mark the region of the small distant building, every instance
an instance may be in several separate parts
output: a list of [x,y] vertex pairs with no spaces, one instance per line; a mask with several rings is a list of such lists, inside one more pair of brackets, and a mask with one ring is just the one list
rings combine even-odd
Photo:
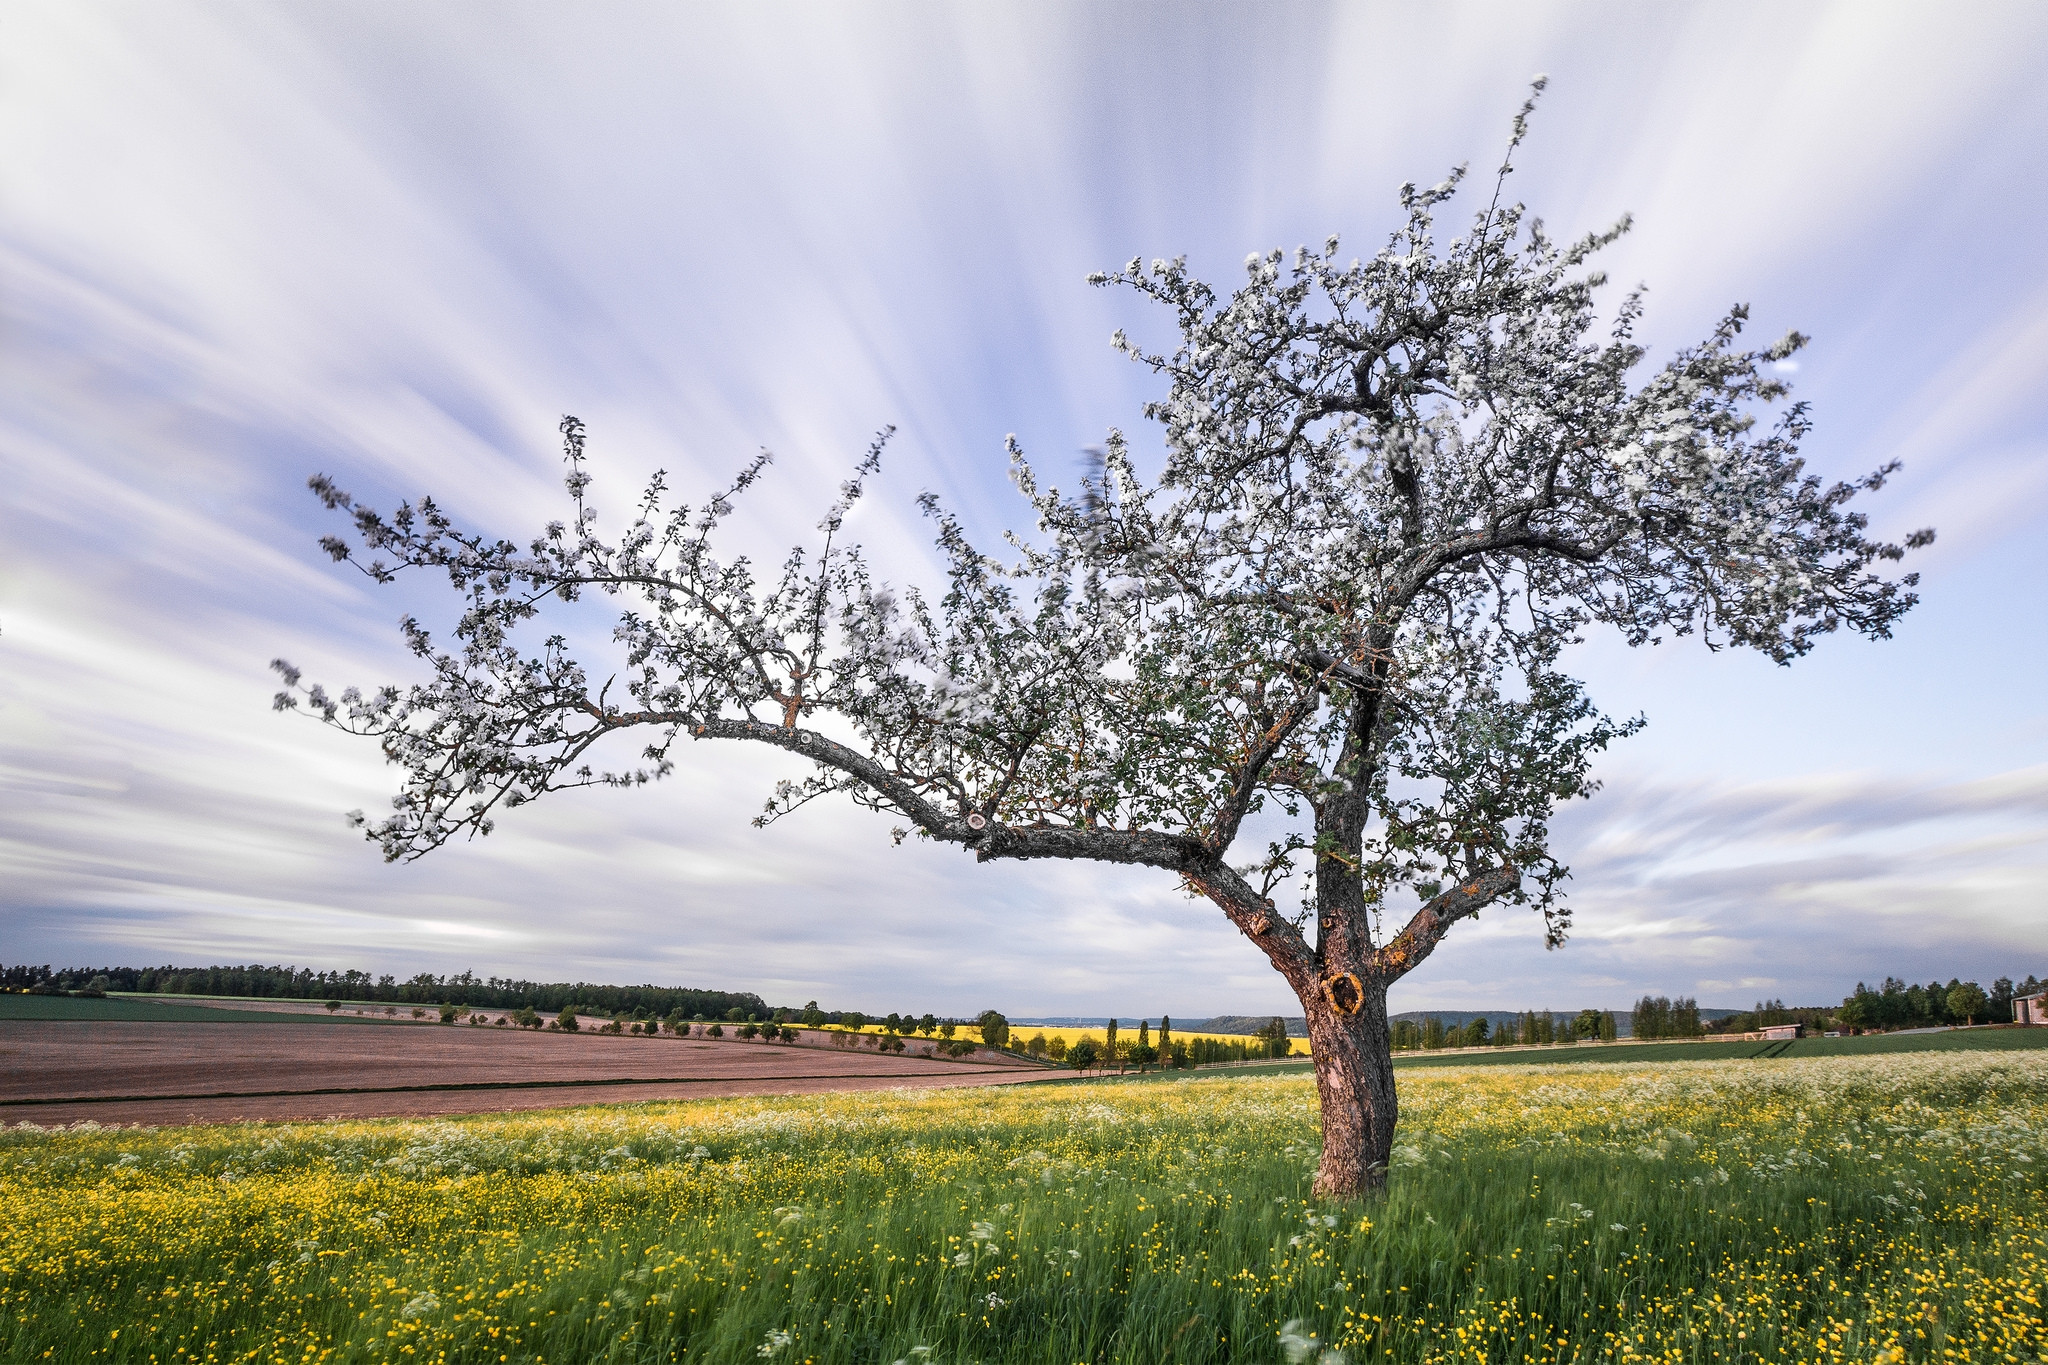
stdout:
[[2016,997],[2013,1002],[2013,1017],[2015,1023],[2027,1025],[2048,1025],[2048,992],[2038,992],[2031,995]]
[[1791,1040],[1804,1037],[1804,1026],[1797,1023],[1764,1027],[1761,1031],[1762,1037],[1767,1040]]

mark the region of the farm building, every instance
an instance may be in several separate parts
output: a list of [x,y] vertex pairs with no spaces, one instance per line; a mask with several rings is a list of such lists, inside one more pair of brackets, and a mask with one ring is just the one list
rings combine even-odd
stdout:
[[1797,1039],[1803,1036],[1805,1026],[1794,1023],[1764,1027],[1761,1031],[1761,1036],[1767,1040],[1786,1040]]
[[2013,1005],[2013,1017],[2015,1023],[2037,1025],[2048,1025],[2048,992],[2039,992],[2015,998]]

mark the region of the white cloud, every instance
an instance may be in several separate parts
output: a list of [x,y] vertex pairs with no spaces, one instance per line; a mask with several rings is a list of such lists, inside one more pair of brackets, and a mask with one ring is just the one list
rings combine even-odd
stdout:
[[380,594],[325,563],[304,476],[320,469],[379,503],[431,489],[461,515],[521,535],[558,511],[553,421],[566,409],[591,421],[604,507],[658,465],[695,492],[766,443],[781,457],[743,529],[767,553],[803,532],[874,428],[903,430],[859,529],[893,575],[919,573],[927,539],[910,494],[931,486],[988,531],[1014,516],[1000,442],[1013,429],[1051,470],[1134,414],[1146,380],[1100,339],[1155,322],[1080,277],[1132,255],[1186,252],[1221,276],[1248,249],[1344,234],[1360,250],[1387,224],[1395,184],[1494,157],[1530,69],[1555,77],[1513,187],[1566,232],[1639,210],[1613,271],[1654,284],[1650,334],[1667,347],[1737,297],[1820,338],[1798,375],[1822,420],[1815,465],[1845,475],[1902,454],[1909,472],[1873,506],[1883,526],[1941,525],[1920,612],[1890,646],[1829,648],[1788,674],[1686,652],[1586,655],[1602,700],[1657,722],[1618,759],[1616,786],[1563,825],[1578,854],[1579,941],[1545,956],[1531,920],[1496,914],[1446,946],[1402,994],[1448,1007],[1775,980],[1810,994],[1852,972],[1837,927],[1852,920],[1868,959],[1923,953],[1988,974],[2039,912],[2040,605],[2004,591],[2048,498],[2037,425],[2046,354],[2028,234],[2048,193],[2030,170],[2048,115],[2029,78],[2048,47],[2038,10],[1988,7],[1975,23],[1857,5],[1721,13],[1622,6],[1215,10],[1166,34],[1140,10],[1036,5],[765,12],[644,8],[486,23],[478,10],[168,6],[114,13],[50,2],[18,9],[1,63],[0,480],[0,914],[11,953],[48,958],[229,959],[719,983],[867,1006],[1069,1012],[1283,1009],[1285,991],[1233,932],[1159,876],[1081,868],[982,868],[941,849],[887,847],[886,820],[821,809],[762,833],[745,824],[782,766],[771,756],[693,754],[690,774],[651,794],[587,793],[516,815],[490,841],[386,868],[338,820],[389,792],[375,752],[266,709],[274,653],[334,683],[408,677],[390,625],[427,587]]

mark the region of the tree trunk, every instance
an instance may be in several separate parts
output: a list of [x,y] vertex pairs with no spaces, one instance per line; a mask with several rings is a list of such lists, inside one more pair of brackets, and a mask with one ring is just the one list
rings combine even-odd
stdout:
[[1312,1193],[1319,1199],[1353,1199],[1379,1192],[1385,1183],[1398,1114],[1391,1054],[1385,983],[1373,975],[1346,976],[1332,993],[1319,985],[1302,995],[1321,1106],[1323,1150]]

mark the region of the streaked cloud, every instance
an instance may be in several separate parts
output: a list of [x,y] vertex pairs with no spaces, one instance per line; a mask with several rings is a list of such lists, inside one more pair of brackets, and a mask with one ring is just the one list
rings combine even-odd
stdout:
[[1559,825],[1577,870],[1578,938],[1546,955],[1532,921],[1492,914],[1401,988],[1404,1005],[1625,1003],[1643,990],[1827,999],[1858,977],[2039,971],[2048,721],[2040,519],[2048,509],[2048,291],[2038,276],[2048,19],[2030,5],[1975,5],[1967,18],[1904,7],[1339,6],[1166,11],[1133,5],[614,7],[570,16],[547,8],[163,5],[127,8],[18,5],[0,65],[0,629],[0,918],[9,959],[228,960],[720,983],[864,1006],[1068,1013],[1282,1009],[1286,995],[1257,956],[1166,879],[1089,868],[979,868],[950,851],[887,845],[886,820],[822,807],[761,833],[745,823],[783,767],[772,755],[707,754],[661,791],[581,794],[517,814],[491,840],[388,868],[338,818],[389,796],[375,751],[267,710],[273,654],[336,684],[410,677],[391,623],[435,601],[424,585],[379,593],[325,563],[305,475],[322,469],[373,502],[432,491],[462,516],[519,536],[558,513],[553,423],[567,409],[591,422],[602,506],[622,508],[650,469],[704,489],[764,443],[780,457],[742,532],[771,552],[815,521],[818,499],[884,422],[903,432],[858,532],[899,577],[928,563],[913,494],[932,487],[989,534],[1016,515],[1000,452],[1009,430],[1053,468],[1135,415],[1148,385],[1102,342],[1158,323],[1080,277],[1131,256],[1180,253],[1226,281],[1247,249],[1344,233],[1363,251],[1392,223],[1393,186],[1492,158],[1531,71],[1554,79],[1514,187],[1562,233],[1638,213],[1612,272],[1652,285],[1648,336],[1667,348],[1747,299],[1763,332],[1813,332],[1797,381],[1816,408],[1815,467],[1834,477],[1909,462],[1871,511],[1880,528],[1939,525],[1918,611],[1892,643],[1832,642],[1791,671],[1686,647],[1634,652],[1597,640],[1581,662],[1605,705],[1653,724],[1611,757],[1608,789]]

